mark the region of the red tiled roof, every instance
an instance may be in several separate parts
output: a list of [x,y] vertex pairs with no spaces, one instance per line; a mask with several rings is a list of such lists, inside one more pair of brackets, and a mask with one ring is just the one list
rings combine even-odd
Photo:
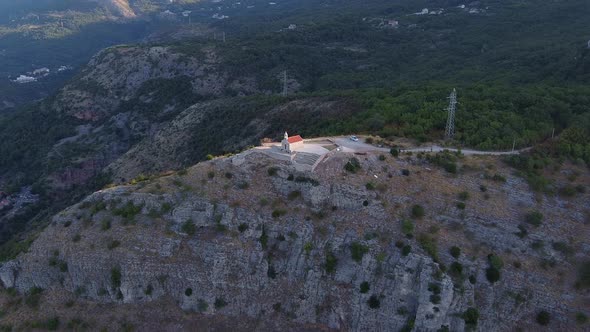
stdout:
[[296,135],[296,136],[289,137],[288,140],[289,143],[293,143],[302,142],[303,140],[301,136],[300,135]]

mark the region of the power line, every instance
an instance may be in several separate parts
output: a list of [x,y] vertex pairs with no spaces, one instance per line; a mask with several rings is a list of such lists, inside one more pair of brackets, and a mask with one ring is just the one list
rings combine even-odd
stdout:
[[448,112],[448,117],[445,132],[445,138],[447,139],[451,139],[454,137],[455,131],[455,116],[457,101],[457,94],[456,89],[453,89],[453,90],[449,97],[450,100],[449,105],[446,109]]

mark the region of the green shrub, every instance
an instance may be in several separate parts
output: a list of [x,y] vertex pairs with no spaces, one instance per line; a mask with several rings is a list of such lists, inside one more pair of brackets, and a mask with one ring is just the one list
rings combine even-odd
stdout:
[[589,320],[587,315],[581,312],[577,312],[575,318],[577,323],[581,325],[586,324],[588,321]]
[[270,176],[275,176],[278,172],[279,169],[276,167],[269,167],[267,170],[267,174]]
[[308,183],[316,187],[320,185],[319,181],[315,179],[308,177],[302,176],[298,176],[295,178],[295,182],[304,183]]
[[486,277],[490,283],[494,283],[500,280],[500,271],[497,269],[493,267],[490,267],[486,269]]
[[143,207],[142,205],[136,206],[132,201],[128,201],[125,205],[119,208],[117,208],[113,210],[113,215],[120,216],[125,219],[130,220],[132,220],[136,215],[140,213]]
[[216,310],[220,309],[224,307],[228,304],[223,298],[219,298],[219,297],[215,299],[214,306]]
[[353,260],[360,263],[361,262],[364,255],[364,254],[368,253],[369,249],[368,247],[357,242],[353,242],[351,245],[350,249],[351,253],[351,256]]
[[574,253],[574,249],[564,242],[553,242],[552,245],[553,249],[562,253],[567,256],[569,256],[573,254]]
[[496,174],[491,177],[491,178],[493,181],[500,182],[506,182],[506,178],[503,176],[499,174]]
[[539,312],[536,317],[536,322],[541,325],[544,326],[548,325],[550,322],[550,317],[551,319],[549,312],[543,310]]
[[576,189],[576,187],[569,185],[568,185],[559,189],[559,194],[566,197],[571,197],[575,196],[578,192]]
[[518,237],[522,239],[528,235],[528,231],[524,225],[522,224],[521,224],[518,226],[519,232],[515,233]]
[[385,161],[386,159],[385,155],[381,155],[383,154],[379,155],[379,157],[378,157],[380,161]]
[[468,200],[470,196],[468,192],[466,191],[464,191],[458,194],[458,198],[463,201]]
[[435,262],[438,262],[438,251],[435,238],[433,238],[425,234],[420,234],[420,235],[417,239],[421,246],[432,258]]
[[402,248],[401,252],[403,256],[408,256],[410,254],[411,250],[411,246],[410,245],[406,245]]
[[214,171],[210,171],[207,173],[207,177],[210,179],[213,179],[215,177],[215,173]]
[[493,253],[492,253],[488,255],[488,261],[491,267],[492,267],[499,270],[504,266],[503,259],[502,261],[501,257]]
[[360,284],[360,293],[366,293],[370,290],[370,286],[369,282],[365,281]]
[[453,277],[457,278],[461,278],[463,273],[463,267],[461,263],[454,261],[456,262],[452,262],[449,269],[449,274]]
[[473,307],[469,308],[463,313],[462,317],[467,325],[469,325],[473,326],[477,325],[479,317],[479,313],[477,309]]
[[361,169],[361,166],[359,160],[356,158],[352,158],[345,164],[344,169],[347,171],[353,173],[355,173]]
[[111,219],[109,218],[104,218],[101,222],[101,230],[104,231],[109,230],[111,227]]
[[40,329],[52,331],[58,330],[60,324],[59,317],[56,316],[48,319],[34,322],[30,326],[35,329]]
[[146,294],[144,295],[150,296],[153,292],[153,286],[150,284],[148,284],[144,293]]
[[119,267],[113,267],[111,270],[111,285],[113,289],[115,289],[121,286],[121,271]]
[[398,157],[399,155],[399,150],[396,148],[391,148],[390,150],[390,154],[394,157]]
[[369,183],[366,183],[366,189],[369,190],[375,190],[375,184],[371,182],[367,182]]
[[184,293],[186,293],[184,294],[188,297],[192,296],[193,292],[192,288],[186,288]]
[[434,304],[440,304],[441,298],[441,296],[436,294],[432,294],[430,297],[430,302]]
[[463,202],[457,202],[456,205],[457,208],[461,210],[464,210],[466,208],[466,204]]
[[201,299],[199,299],[197,304],[197,308],[199,312],[206,312],[208,309],[208,303]]
[[168,202],[164,202],[161,206],[160,211],[160,213],[164,214],[172,210],[172,204]]
[[273,210],[272,215],[273,218],[278,218],[287,214],[287,211],[282,209],[275,209],[277,210]]
[[196,232],[196,227],[192,221],[193,220],[188,220],[182,224],[181,229],[182,232],[190,236],[194,235]]
[[294,200],[300,197],[301,197],[301,192],[297,190],[290,192],[287,197],[290,200]]
[[402,221],[401,229],[404,234],[412,234],[414,230],[414,224],[411,220],[405,219]]
[[540,240],[536,240],[531,243],[531,248],[535,250],[539,251],[544,248],[544,242]]
[[402,169],[402,175],[406,176],[410,176],[410,171],[407,169]]
[[583,289],[590,288],[590,261],[585,261],[587,262],[582,263],[579,268],[578,271],[578,279],[576,283],[576,286]]
[[79,318],[72,318],[67,324],[67,328],[74,331],[84,331],[89,329],[89,324]]
[[42,292],[43,294],[43,289],[39,287],[34,287],[29,290],[26,292],[24,300],[25,304],[32,308],[38,308],[41,298]]
[[243,233],[245,231],[249,228],[248,224],[245,223],[241,223],[238,227],[238,231],[241,233]]
[[114,240],[110,242],[107,247],[110,250],[112,250],[118,247],[119,247],[120,243],[120,241],[116,240]]
[[455,246],[454,246],[450,248],[450,252],[451,256],[457,259],[460,257],[461,253],[461,249],[459,247]]
[[75,243],[80,241],[81,240],[81,236],[80,234],[76,234],[72,239],[73,243],[74,241]]
[[307,254],[305,255],[309,255],[311,251],[313,248],[313,243],[311,242],[306,242],[303,247],[304,251]]
[[367,302],[369,306],[369,308],[374,309],[378,309],[380,306],[380,301],[377,295],[371,295]]
[[412,206],[411,213],[412,217],[417,218],[422,218],[425,214],[424,208],[420,205],[418,204],[416,204]]
[[268,236],[266,232],[264,225],[262,228],[262,232],[260,237],[259,240],[260,244],[261,242],[262,248],[263,250],[267,248],[268,240]]
[[449,173],[456,174],[457,172],[457,165],[454,163],[445,163],[443,166],[444,169]]
[[533,226],[538,227],[542,224],[543,214],[538,211],[531,211],[525,215],[525,221],[530,224],[535,225]]
[[267,272],[267,276],[272,279],[275,279],[277,275],[276,271],[273,265],[270,265],[270,261],[268,267]]
[[333,253],[328,251],[327,253],[326,251],[326,259],[325,268],[327,273],[333,273],[336,271],[337,259]]

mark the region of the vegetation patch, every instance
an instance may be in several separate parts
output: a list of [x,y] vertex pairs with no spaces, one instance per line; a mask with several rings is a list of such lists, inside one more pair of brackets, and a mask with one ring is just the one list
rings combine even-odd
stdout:
[[356,158],[352,158],[345,164],[344,169],[347,171],[351,173],[356,173],[362,168],[358,159]]
[[369,282],[365,281],[360,284],[360,293],[366,293],[370,290],[370,286]]
[[326,251],[326,259],[325,266],[326,272],[330,274],[335,272],[336,270],[337,263],[338,261],[336,257],[332,252],[328,251],[327,253]]
[[182,224],[181,229],[182,232],[190,236],[193,236],[196,232],[196,227],[192,220],[188,220]]
[[368,247],[358,242],[353,242],[350,247],[351,255],[351,256],[353,260],[359,263],[362,261],[363,256],[367,253],[368,253],[369,249]]
[[535,227],[539,227],[542,223],[543,218],[543,214],[538,211],[531,211],[525,215],[525,222],[526,222],[535,226]]
[[428,235],[424,234],[420,234],[417,239],[419,243],[422,248],[435,262],[439,262],[438,254],[438,250],[436,242],[436,239]]
[[421,218],[425,215],[425,211],[423,207],[421,205],[417,204],[414,204],[411,209],[411,216],[417,219]]

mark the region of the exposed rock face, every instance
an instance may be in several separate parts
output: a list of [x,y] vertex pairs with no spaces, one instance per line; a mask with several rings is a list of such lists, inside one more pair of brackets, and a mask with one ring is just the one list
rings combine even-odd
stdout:
[[134,12],[129,3],[127,0],[100,0],[102,4],[106,6],[108,8],[112,9],[118,14],[124,17],[128,18],[132,18],[136,16],[135,12]]
[[[530,238],[520,239],[513,233],[523,210],[521,201],[529,195],[527,186],[511,176],[507,183],[487,183],[489,198],[479,197],[474,189],[483,181],[474,173],[452,178],[437,170],[429,171],[418,162],[399,159],[382,161],[370,154],[361,159],[362,171],[354,175],[343,172],[342,167],[351,155],[336,153],[320,164],[314,174],[297,173],[289,166],[252,150],[236,157],[245,160],[238,169],[229,158],[198,164],[185,174],[169,176],[135,186],[119,187],[98,192],[55,216],[52,223],[35,241],[29,252],[0,267],[0,279],[3,285],[24,292],[34,287],[61,289],[103,303],[147,303],[171,296],[182,309],[210,315],[245,317],[262,320],[287,319],[296,324],[352,331],[396,331],[407,325],[417,331],[435,331],[445,326],[451,331],[464,330],[463,312],[470,307],[479,308],[479,327],[482,331],[533,327],[535,311],[542,309],[551,312],[553,329],[568,329],[572,323],[569,318],[585,297],[554,281],[555,272],[537,269],[535,261],[546,256],[561,257],[559,252],[533,250],[528,243],[542,237],[547,241],[566,241],[567,229],[572,227],[586,231],[588,226],[573,213],[563,214],[558,224],[553,222],[558,215],[550,212],[559,202],[548,200],[536,206],[547,216],[541,230],[531,230]],[[417,236],[409,239],[400,232],[400,222],[413,202],[427,203],[427,216],[415,222]],[[500,281],[491,285],[486,279],[487,255],[490,251],[501,255],[505,262]],[[468,210],[462,211],[447,206],[448,194],[460,190],[472,191]],[[437,237],[438,253],[422,249],[424,236]],[[456,260],[447,253],[451,245],[461,246],[462,255]],[[580,255],[588,255],[588,238],[572,245],[581,250]],[[367,190],[364,183],[375,181],[386,186],[378,190]],[[518,269],[511,266],[512,250],[523,264]],[[397,174],[401,168],[409,168],[416,177]],[[411,246],[411,253],[400,251],[399,241]],[[278,167],[276,174],[266,174],[269,166]],[[451,268],[448,273],[442,272],[440,262]],[[514,200],[503,191],[519,193]],[[454,262],[461,262],[461,271],[457,272]]]

